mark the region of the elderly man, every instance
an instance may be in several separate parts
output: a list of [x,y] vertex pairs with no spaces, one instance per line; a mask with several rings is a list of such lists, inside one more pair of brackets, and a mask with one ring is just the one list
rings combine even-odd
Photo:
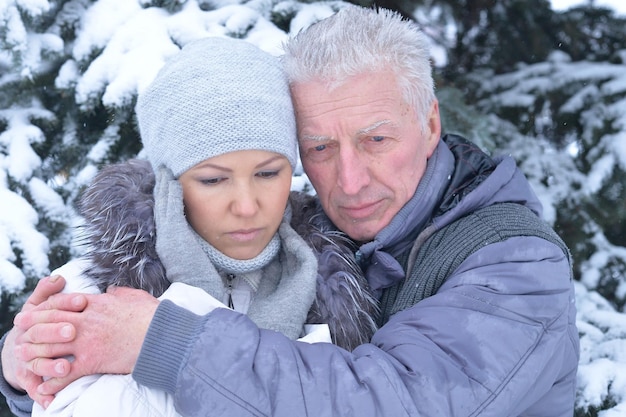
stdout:
[[[305,345],[261,329],[238,313],[221,308],[201,317],[136,290],[122,289],[100,296],[56,295],[64,280],[42,281],[5,343],[18,346],[19,361],[3,358],[3,374],[14,387],[1,389],[15,409],[28,416],[28,401],[21,388],[43,403],[74,378],[94,372],[129,373],[141,384],[173,393],[177,409],[182,415],[363,416],[572,416],[579,351],[569,253],[562,241],[540,218],[541,205],[511,158],[491,159],[470,142],[456,135],[442,135],[426,39],[413,24],[388,11],[349,7],[302,32],[287,45],[283,60],[295,104],[301,160],[328,218],[360,246],[355,255],[380,303],[379,328],[370,341],[349,352],[331,344]],[[63,359],[51,359],[71,352],[78,359],[71,365]],[[58,377],[39,385],[42,376]]]

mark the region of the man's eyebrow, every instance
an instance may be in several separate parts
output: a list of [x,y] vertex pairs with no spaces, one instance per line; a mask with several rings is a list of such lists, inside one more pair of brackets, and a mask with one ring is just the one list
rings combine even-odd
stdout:
[[[378,121],[369,126],[357,130],[357,135],[362,135],[367,134],[374,130],[383,125],[387,125],[392,124],[392,120],[385,119],[384,120]],[[332,140],[332,137],[323,135],[301,135],[299,139],[302,141],[310,141],[319,142]]]
[[374,130],[383,125],[389,124],[393,123],[389,120],[385,119],[374,123],[371,125],[358,130],[357,134],[361,135],[363,134],[367,134]]
[[302,135],[301,137],[300,135],[300,140],[305,141],[314,141],[318,142],[327,141],[331,140],[331,137],[322,135]]

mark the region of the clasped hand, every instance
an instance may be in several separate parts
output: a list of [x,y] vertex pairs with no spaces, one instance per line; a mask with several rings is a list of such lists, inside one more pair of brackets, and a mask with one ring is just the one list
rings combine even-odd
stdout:
[[110,288],[105,294],[60,294],[66,282],[61,276],[42,278],[14,321],[15,327],[8,333],[2,353],[2,368],[5,379],[16,389],[26,391],[31,398],[46,408],[53,399],[55,394],[75,380],[83,376],[98,373],[131,374],[150,323],[158,305],[158,300],[145,291],[128,288]]

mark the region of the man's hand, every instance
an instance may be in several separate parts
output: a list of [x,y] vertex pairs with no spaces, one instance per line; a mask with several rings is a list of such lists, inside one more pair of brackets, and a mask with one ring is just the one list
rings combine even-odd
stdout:
[[[34,399],[43,405],[52,400],[52,396],[37,395],[37,388],[43,381],[43,376],[50,375],[61,377],[65,376],[70,370],[69,364],[64,360],[49,359],[49,357],[31,358],[27,360],[22,360],[21,352],[28,339],[25,335],[25,330],[16,326],[8,333],[1,355],[3,376],[11,386],[20,391],[25,391]],[[33,310],[50,296],[59,293],[65,287],[65,280],[59,276],[41,278],[35,289],[22,308],[21,312],[24,313]],[[51,327],[39,328],[37,338],[53,343],[62,343],[73,339],[74,331],[71,326],[63,323],[54,323]]]
[[[54,294],[35,308],[21,314],[15,325],[25,330],[22,339],[29,342],[24,342],[19,351],[20,359],[36,363],[44,358],[57,358],[63,356],[72,355],[74,359],[71,363],[65,359],[57,359],[63,366],[67,365],[68,372],[63,373],[46,371],[46,376],[51,377],[38,386],[34,396],[27,390],[33,399],[41,403],[40,398],[49,398],[75,380],[85,375],[100,373],[125,374],[131,373],[139,353],[150,323],[158,304],[158,300],[146,292],[141,290],[120,287],[111,289],[104,294]],[[50,338],[48,331],[53,326],[57,326],[60,331],[67,325],[71,330],[69,340],[61,344],[59,339]]]

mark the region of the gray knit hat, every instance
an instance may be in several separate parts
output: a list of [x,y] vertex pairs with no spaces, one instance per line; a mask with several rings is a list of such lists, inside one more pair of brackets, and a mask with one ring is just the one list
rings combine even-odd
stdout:
[[278,59],[246,41],[229,38],[209,37],[189,43],[166,63],[146,90],[139,96],[136,108],[137,119],[143,144],[149,160],[155,170],[162,165],[171,169],[176,178],[193,166],[211,157],[238,150],[263,150],[283,154],[294,169],[297,162],[297,148],[295,118],[287,81]]

